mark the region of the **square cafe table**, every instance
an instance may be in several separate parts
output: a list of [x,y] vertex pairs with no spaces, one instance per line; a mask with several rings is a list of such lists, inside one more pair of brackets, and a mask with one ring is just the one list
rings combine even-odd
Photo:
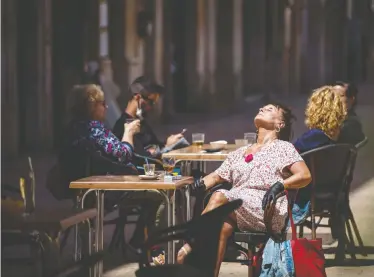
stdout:
[[[201,147],[192,145],[187,147],[176,150],[171,151],[162,155],[162,158],[175,158],[175,164],[181,162],[181,169],[182,175],[190,176],[192,167],[191,162],[197,162],[201,171],[206,172],[206,162],[213,161],[224,161],[227,157],[229,153],[234,151],[240,147],[234,144],[227,144],[223,150],[216,152],[210,153],[203,150],[206,149],[211,149],[210,144],[205,144]],[[188,220],[190,218],[187,216]]]
[[211,149],[210,144],[206,144],[201,147],[192,145],[187,147],[165,153],[162,156],[162,158],[173,158],[177,161],[175,162],[190,161],[204,162],[211,161],[224,161],[230,152],[234,151],[239,148],[239,147],[234,144],[227,144],[223,150],[219,152],[209,153],[204,151],[204,149]]
[[[103,232],[104,210],[104,192],[108,190],[125,190],[129,191],[142,190],[152,190],[156,191],[162,195],[167,203],[168,219],[168,226],[171,226],[175,224],[175,201],[170,201],[170,198],[175,190],[180,189],[191,183],[194,179],[191,177],[182,177],[181,179],[170,182],[167,182],[163,180],[143,180],[138,177],[140,176],[131,176],[108,175],[104,176],[93,176],[77,180],[70,183],[70,189],[87,189],[82,198],[82,208],[84,205],[84,200],[87,194],[93,191],[96,193],[97,214],[95,228],[95,250],[98,252],[103,250]],[[167,255],[168,263],[171,263],[175,261],[175,247],[174,243],[170,242],[168,244]],[[95,276],[103,276],[103,266],[101,261],[97,266],[97,270]],[[190,206],[186,208],[190,211]]]

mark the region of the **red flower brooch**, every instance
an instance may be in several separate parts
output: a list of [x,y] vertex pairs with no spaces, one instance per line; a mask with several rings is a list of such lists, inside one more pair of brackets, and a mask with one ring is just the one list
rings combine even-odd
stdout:
[[252,161],[253,159],[253,154],[248,154],[245,158],[245,162],[248,163]]

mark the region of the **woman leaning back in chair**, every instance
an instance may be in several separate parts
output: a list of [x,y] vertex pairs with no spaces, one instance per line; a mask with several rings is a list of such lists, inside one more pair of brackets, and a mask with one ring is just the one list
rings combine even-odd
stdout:
[[[223,259],[227,240],[237,225],[240,230],[266,231],[263,219],[264,215],[264,209],[274,198],[278,194],[285,190],[302,188],[311,182],[311,176],[309,170],[301,157],[292,144],[287,141],[290,139],[293,115],[290,110],[282,105],[274,104],[269,104],[260,109],[254,120],[258,133],[257,142],[253,145],[242,147],[235,151],[230,153],[221,166],[214,172],[195,182],[192,186],[192,190],[207,190],[220,183],[227,181],[233,184],[232,190],[217,190],[211,197],[203,213],[207,212],[235,199],[243,199],[243,205],[229,216],[222,227],[219,244],[215,276],[218,276],[221,263]],[[287,199],[283,197],[277,201],[275,214],[273,220],[273,231],[280,232],[284,228],[287,212]],[[185,244],[178,253],[178,262],[182,263],[191,250],[189,245]]]

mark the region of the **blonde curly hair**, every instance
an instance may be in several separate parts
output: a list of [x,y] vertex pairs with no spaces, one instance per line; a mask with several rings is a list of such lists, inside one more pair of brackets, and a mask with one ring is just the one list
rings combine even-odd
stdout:
[[314,90],[308,101],[305,113],[306,118],[305,122],[308,128],[314,128],[322,130],[326,135],[332,139],[336,139],[339,134],[342,125],[345,119],[347,114],[347,110],[345,104],[338,95],[334,93],[332,86],[324,86]]

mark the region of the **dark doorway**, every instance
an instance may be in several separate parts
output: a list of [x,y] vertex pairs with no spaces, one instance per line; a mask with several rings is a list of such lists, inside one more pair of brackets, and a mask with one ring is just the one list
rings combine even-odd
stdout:
[[178,113],[181,112],[186,112],[187,106],[187,100],[186,69],[185,71],[186,63],[186,34],[187,14],[186,12],[187,6],[186,2],[191,0],[173,0],[175,1],[170,1],[173,6],[171,10],[172,12],[172,41],[173,57],[171,66],[173,85],[173,95],[175,111]]

